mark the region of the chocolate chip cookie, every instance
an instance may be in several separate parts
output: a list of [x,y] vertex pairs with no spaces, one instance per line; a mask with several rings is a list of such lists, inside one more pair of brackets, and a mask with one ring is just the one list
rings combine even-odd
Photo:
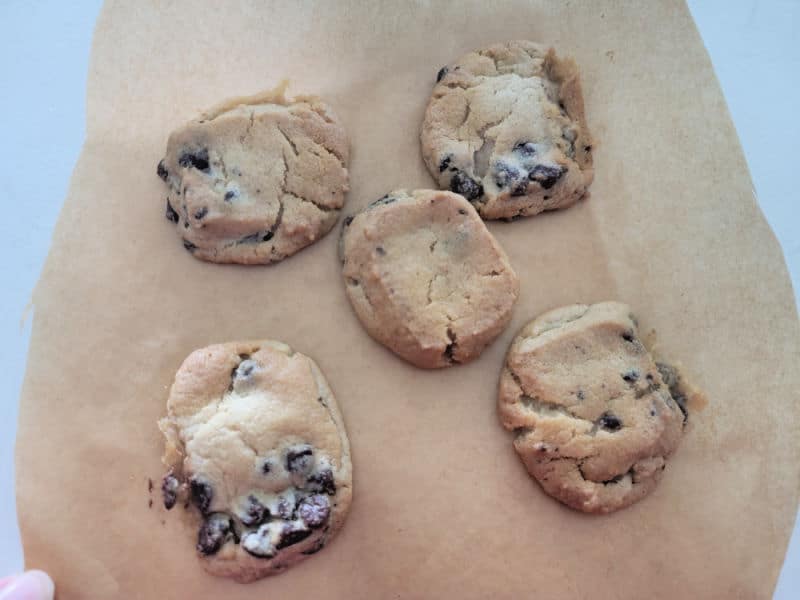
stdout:
[[291,101],[286,99],[283,85],[275,90],[251,97],[230,99],[170,134],[165,158],[158,164],[157,173],[167,185],[166,218],[174,224],[185,248],[197,258],[219,263],[266,264],[282,260],[324,236],[335,224],[348,192],[348,143],[343,127],[328,105],[313,97],[299,97]]
[[660,480],[668,458],[680,442],[686,418],[686,390],[676,370],[667,365],[657,364],[638,337],[637,323],[628,306],[614,301],[590,305],[572,305],[547,312],[526,325],[514,340],[508,352],[499,385],[498,410],[503,427],[515,433],[514,446],[529,472],[548,494],[574,509],[594,513],[608,513],[627,506],[649,494]]
[[591,139],[585,122],[583,97],[577,67],[572,59],[559,59],[553,50],[528,41],[512,41],[467,54],[439,71],[422,127],[421,136],[422,154],[429,170],[440,186],[467,197],[484,219],[511,219],[569,206],[582,197],[593,179]]
[[359,213],[344,220],[340,247],[346,291],[358,317],[371,336],[409,362],[424,368],[445,367],[474,359],[507,326],[519,291],[518,279],[504,251],[488,230],[473,207],[461,196],[445,191],[421,190],[398,190],[372,203]]
[[276,573],[319,551],[341,529],[351,501],[351,465],[348,440],[338,405],[320,370],[311,359],[276,341],[216,344],[193,352],[179,368],[168,398],[167,415],[158,424],[166,439],[164,462],[170,469],[162,480],[163,503],[168,510],[181,503],[191,512],[197,528],[196,550],[206,571],[245,583]]

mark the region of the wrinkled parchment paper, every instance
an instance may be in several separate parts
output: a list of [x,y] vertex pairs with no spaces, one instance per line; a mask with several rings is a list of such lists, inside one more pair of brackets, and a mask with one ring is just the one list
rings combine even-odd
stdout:
[[[797,508],[800,446],[798,411],[798,320],[780,248],[757,207],[747,169],[712,68],[685,5],[675,2],[418,2],[414,3],[150,1],[106,3],[97,26],[89,73],[86,141],[35,297],[35,319],[20,414],[18,446],[18,504],[27,567],[46,568],[57,581],[60,599],[565,598],[768,598],[773,590]],[[475,363],[430,373],[411,367],[368,338],[347,303],[335,250],[337,233],[273,267],[218,266],[197,261],[186,252],[164,216],[164,187],[154,173],[171,129],[227,96],[254,93],[290,76],[292,93],[317,93],[332,104],[348,128],[352,140],[351,190],[345,215],[394,188],[433,186],[419,153],[418,128],[438,69],[468,50],[516,37],[551,43],[581,65],[588,119],[597,142],[591,198],[570,209],[510,223],[489,223],[522,278],[521,296],[510,328]],[[344,413],[354,453],[354,502],[345,528],[325,551],[282,575],[245,586],[204,574],[194,556],[195,532],[187,529],[179,508],[167,515],[147,478],[158,484],[162,440],[156,426],[174,373],[189,351],[212,342],[261,337],[280,339],[314,358],[326,374]],[[517,328],[535,315],[558,304],[623,299],[638,313],[645,329],[655,328],[661,354],[679,360],[707,397],[654,494],[632,507],[605,517],[580,515],[550,499],[530,480],[495,415],[495,390],[503,355]]]

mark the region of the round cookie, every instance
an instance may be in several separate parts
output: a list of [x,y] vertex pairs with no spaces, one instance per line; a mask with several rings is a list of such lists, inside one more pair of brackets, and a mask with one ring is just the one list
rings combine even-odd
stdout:
[[248,582],[277,573],[317,552],[340,530],[350,505],[352,487],[349,442],[335,398],[315,362],[278,341],[222,343],[194,351],[180,366],[169,394],[166,416],[158,424],[166,439],[164,463],[170,468],[161,485],[166,509],[182,502],[189,508],[191,523],[198,528],[197,551],[204,568],[211,574]]
[[327,105],[314,97],[299,97],[290,102],[284,97],[285,83],[275,90],[251,97],[230,99],[170,134],[165,158],[158,164],[157,172],[167,185],[166,218],[174,223],[186,249],[198,258],[218,263],[266,264],[282,260],[324,236],[334,226],[348,190],[348,144],[344,128]]
[[504,427],[515,433],[514,446],[529,472],[548,494],[575,509],[593,513],[607,513],[625,507],[642,498],[655,488],[665,468],[667,459],[679,443],[686,417],[685,394],[675,370],[665,365],[657,365],[637,335],[637,324],[628,306],[613,301],[590,305],[572,305],[547,312],[526,325],[511,344],[500,379],[498,402],[499,417]]
[[593,178],[591,149],[592,143],[585,121],[583,100],[577,67],[572,59],[558,59],[553,50],[528,41],[511,41],[468,54],[440,70],[426,111],[421,133],[422,154],[429,170],[440,186],[465,196],[485,219],[511,219],[569,206],[582,197]]
[[446,191],[422,190],[398,190],[372,203],[355,216],[345,219],[340,242],[340,251],[347,294],[359,319],[372,337],[411,363],[424,368],[444,367],[474,359],[507,326],[519,291],[518,279],[506,255],[473,208],[463,197]]

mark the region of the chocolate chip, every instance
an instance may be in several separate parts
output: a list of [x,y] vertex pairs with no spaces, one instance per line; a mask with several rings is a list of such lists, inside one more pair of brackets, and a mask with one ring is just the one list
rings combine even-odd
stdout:
[[165,216],[167,220],[174,223],[178,223],[179,219],[179,215],[172,207],[168,199],[166,205]]
[[243,360],[238,366],[235,371],[235,377],[240,379],[244,379],[250,377],[254,371],[258,366],[257,362],[248,358]]
[[463,215],[467,215],[467,211],[463,209],[459,209],[458,212],[459,214]]
[[538,183],[545,189],[549,189],[553,187],[563,175],[566,171],[565,167],[546,165],[536,165],[530,173],[528,178]]
[[330,504],[328,498],[320,493],[303,499],[298,506],[297,513],[300,519],[309,527],[313,529],[321,527],[328,519],[330,512]]
[[305,474],[309,472],[313,466],[314,462],[313,451],[309,445],[300,445],[289,449],[286,455],[286,469],[291,473],[296,473]]
[[254,496],[250,495],[247,500],[247,503],[244,514],[240,517],[243,524],[247,526],[254,526],[262,523],[270,514],[268,509]]
[[395,202],[398,199],[390,195],[386,195],[370,203],[366,208],[373,208],[378,206],[385,205]]
[[229,202],[230,201],[234,198],[238,196],[237,192],[233,190],[227,190],[224,196],[224,200]]
[[532,142],[520,142],[514,146],[513,151],[520,155],[524,157],[531,157],[536,155],[537,151],[536,145]]
[[462,171],[456,171],[450,181],[450,190],[463,196],[469,201],[473,201],[478,199],[482,196],[484,192],[482,184],[474,180]]
[[336,487],[334,481],[333,474],[330,469],[324,469],[310,476],[307,481],[307,488],[313,491],[334,495],[336,491]]
[[577,398],[582,401],[583,400],[585,399],[585,394],[583,390],[578,390],[577,393]]
[[285,497],[281,497],[278,503],[277,508],[277,514],[280,518],[288,520],[294,518],[295,509],[296,507],[294,501],[290,500],[291,499]]
[[164,505],[167,510],[171,510],[177,502],[177,493],[180,485],[178,480],[170,471],[162,480],[162,485],[161,487]]
[[449,70],[447,66],[443,67],[438,71],[436,79],[437,83],[440,82],[443,77],[448,73]]
[[620,375],[623,380],[629,383],[633,383],[638,380],[640,375],[638,371],[634,369],[632,369]]
[[263,236],[262,241],[265,242],[271,240],[274,236],[274,231],[269,231]]
[[688,409],[687,405],[688,399],[682,388],[680,376],[679,372],[672,366],[665,363],[656,363],[656,367],[661,375],[662,379],[667,387],[672,398],[678,406],[683,414],[684,420],[684,424],[688,419]]
[[452,158],[452,155],[446,155],[448,156],[444,157],[440,163],[439,168],[439,173],[443,172],[450,166]]
[[621,336],[625,341],[629,342],[633,342],[634,340],[632,332],[624,332]]
[[592,151],[592,147],[591,145],[588,145],[584,146],[584,151],[586,152],[590,152]]
[[265,475],[270,473],[272,468],[272,464],[270,460],[269,459],[265,459],[262,465],[261,469],[263,474],[265,474]]
[[197,550],[204,555],[208,555],[215,554],[220,549],[232,532],[232,526],[230,518],[226,515],[221,513],[217,513],[209,516],[200,528],[198,535]]
[[208,208],[206,207],[202,207],[195,211],[194,216],[195,219],[200,220],[204,218],[208,213]]
[[210,484],[193,477],[190,482],[191,501],[198,507],[203,514],[207,513],[210,507],[213,497],[213,490]]
[[354,218],[353,216],[348,216],[344,219],[343,223],[344,227],[349,227],[351,224]]
[[385,249],[381,246],[377,246],[376,249],[375,248],[377,254],[381,256],[384,256],[386,253]]
[[207,149],[201,149],[195,152],[185,151],[179,158],[179,165],[187,168],[191,167],[203,172],[208,173],[209,171],[209,158]]
[[493,165],[493,176],[498,187],[505,187],[520,182],[520,170],[514,166],[502,161],[499,161]]
[[308,537],[312,534],[312,530],[306,527],[304,524],[294,522],[292,523],[286,523],[283,528],[281,535],[276,545],[277,549],[281,549],[300,542]]
[[198,247],[194,244],[185,239],[183,239],[183,245],[186,250],[190,252],[194,252],[197,248]]
[[622,426],[621,420],[616,416],[610,412],[606,412],[599,418],[597,422],[599,426],[608,431],[614,432],[619,430]]
[[167,180],[169,175],[168,171],[165,166],[165,161],[162,159],[157,166],[157,173],[158,177],[162,179],[165,183]]

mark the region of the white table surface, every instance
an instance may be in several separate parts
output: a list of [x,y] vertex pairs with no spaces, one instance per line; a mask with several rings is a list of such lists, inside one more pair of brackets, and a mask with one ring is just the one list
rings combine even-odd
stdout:
[[[31,326],[30,318],[21,326],[21,318],[45,258],[51,234],[84,138],[86,81],[91,36],[101,0],[0,0],[0,63],[6,87],[0,93],[0,174],[2,178],[4,219],[0,223],[0,280],[7,282],[0,297],[0,361],[6,374],[0,384],[0,577],[22,569],[22,558],[15,512],[13,485],[13,450],[19,399]],[[800,282],[800,214],[794,180],[800,125],[800,0],[690,0],[689,4],[713,62],[744,149],[761,206],[782,246],[796,291]],[[796,522],[792,541],[774,598],[782,600],[800,599],[800,527]]]

